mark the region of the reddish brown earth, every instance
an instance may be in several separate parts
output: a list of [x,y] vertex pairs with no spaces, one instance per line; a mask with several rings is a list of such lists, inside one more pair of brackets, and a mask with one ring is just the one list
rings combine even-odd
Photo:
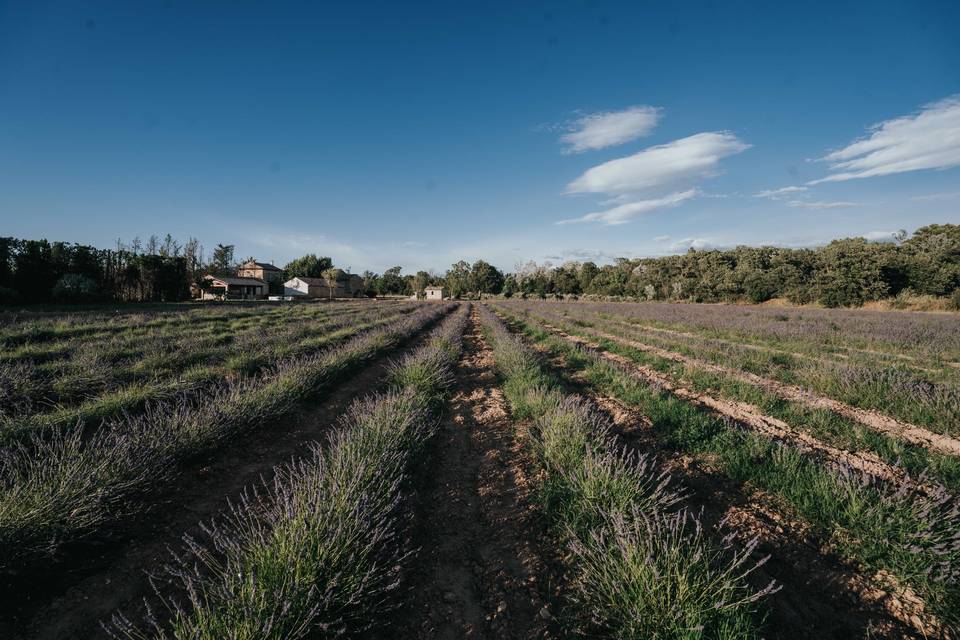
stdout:
[[[99,625],[119,609],[134,621],[141,619],[143,599],[157,603],[145,572],[158,570],[171,559],[169,548],[178,549],[184,533],[200,537],[199,523],[214,518],[225,510],[228,498],[236,500],[244,488],[272,478],[276,466],[304,454],[308,445],[326,437],[351,403],[383,384],[390,357],[385,355],[373,361],[352,376],[323,393],[323,397],[303,404],[297,413],[247,435],[189,465],[150,513],[125,527],[114,530],[111,537],[84,541],[65,551],[65,560],[42,574],[30,574],[17,583],[5,586],[5,600],[19,602],[19,610],[0,609],[0,638],[48,640],[81,640],[108,637]],[[410,350],[423,340],[424,333],[410,341]]]
[[424,471],[425,478],[414,508],[413,544],[421,548],[411,576],[408,597],[396,621],[382,638],[458,639],[463,638],[530,639],[556,637],[551,627],[555,574],[545,551],[551,547],[530,503],[531,487],[514,427],[509,419],[494,373],[492,354],[483,337],[474,310],[465,338],[465,354],[459,365],[455,390]]

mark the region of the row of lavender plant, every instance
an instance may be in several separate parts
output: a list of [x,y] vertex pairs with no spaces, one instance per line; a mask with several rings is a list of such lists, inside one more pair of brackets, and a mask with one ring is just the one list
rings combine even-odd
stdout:
[[[891,312],[838,309],[788,308],[703,304],[645,303],[579,303],[594,310],[653,324],[662,328],[692,330],[727,337],[789,344],[799,350],[849,347],[879,350],[895,354],[907,352],[922,359],[939,358],[952,361],[960,358],[960,318],[955,314],[937,314],[918,312]],[[567,303],[547,303],[552,304],[571,306]]]
[[529,317],[512,316],[511,320],[554,354],[565,358],[568,367],[577,367],[595,388],[639,409],[651,420],[654,430],[667,446],[695,456],[709,456],[710,463],[736,482],[749,483],[778,497],[794,516],[804,521],[840,555],[856,563],[897,580],[923,598],[928,611],[939,617],[939,622],[955,630],[960,622],[960,498],[936,484],[921,491],[917,487],[927,479],[904,476],[901,482],[882,481],[836,461],[825,462],[727,419],[717,418],[638,379],[629,366],[603,359],[597,351],[587,349],[552,334]]
[[705,533],[698,516],[681,507],[685,494],[652,458],[623,449],[609,433],[609,425],[585,399],[563,395],[557,382],[547,374],[535,354],[484,307],[483,318],[511,412],[516,420],[532,419],[526,439],[539,470],[539,491],[543,508],[569,546],[574,579],[573,599],[582,613],[583,628],[578,631],[614,638],[746,638],[759,636],[756,610],[760,600],[776,590],[773,584],[759,590],[751,588],[746,579],[763,563],[750,560],[757,541],[737,549],[729,536],[717,541]]
[[185,548],[154,584],[160,594],[170,582],[186,599],[164,598],[165,613],[158,616],[149,610],[144,624],[136,624],[119,612],[106,627],[115,638],[218,640],[222,638],[293,639],[297,638],[358,637],[386,619],[385,615],[396,603],[397,586],[412,555],[402,536],[404,491],[413,461],[435,431],[437,409],[452,382],[452,369],[461,354],[461,340],[469,308],[465,307],[439,327],[424,346],[391,367],[391,391],[356,402],[324,448],[315,444],[306,457],[281,468],[273,481],[257,491],[248,491],[227,517],[204,527],[204,540],[186,538]]
[[[100,340],[76,340],[69,344],[71,352],[68,357],[54,360],[8,359],[1,364],[4,370],[15,370],[25,375],[25,380],[10,380],[22,386],[21,394],[35,401],[44,400],[59,404],[60,396],[65,394],[70,400],[69,389],[76,385],[67,384],[67,391],[61,390],[58,386],[65,380],[93,369],[89,377],[97,381],[98,376],[115,379],[119,383],[144,379],[159,368],[158,375],[174,373],[177,367],[189,366],[191,352],[203,350],[213,351],[212,355],[226,354],[235,342],[241,342],[246,349],[275,341],[273,337],[293,328],[290,338],[304,338],[315,332],[317,323],[341,319],[344,313],[310,313],[271,314],[263,319],[245,319],[243,324],[222,324],[130,331]],[[281,341],[276,347],[290,349],[301,342],[293,342],[287,347]],[[346,315],[357,314],[358,308],[346,310]]]
[[[754,352],[729,345],[716,351],[689,339],[665,339],[655,336],[641,335],[639,341],[718,364],[768,376],[785,383],[799,385],[851,405],[881,412],[946,435],[960,435],[960,389],[953,385],[930,382],[922,374],[888,366],[867,366],[845,362],[828,362],[783,358],[761,358]],[[635,331],[597,317],[587,305],[571,305],[567,307],[539,306],[535,303],[511,303],[503,307],[531,313],[552,323],[564,325],[565,329],[591,337],[590,333],[595,327],[605,332],[629,339],[638,339]]]
[[[161,337],[151,345],[156,349],[154,358],[149,355],[149,346],[143,344],[138,351],[144,358],[134,365],[128,360],[128,366],[102,357],[110,347],[104,344],[99,353],[94,351],[90,368],[82,367],[77,375],[60,375],[45,385],[34,379],[16,377],[27,372],[23,367],[0,367],[0,382],[9,381],[0,392],[6,402],[0,413],[0,443],[22,440],[38,433],[58,428],[81,428],[118,415],[137,411],[150,402],[174,399],[182,395],[197,395],[226,378],[255,373],[288,358],[306,355],[341,341],[363,330],[390,322],[402,313],[412,311],[414,307],[394,308],[364,310],[327,319],[275,327],[266,336],[256,331],[238,335],[218,347],[210,348],[208,343],[187,336],[166,344]],[[134,371],[144,371],[145,366],[154,370],[147,380],[137,380]],[[78,403],[70,403],[69,390],[84,394]],[[53,397],[39,395],[51,388],[60,392]],[[166,368],[160,368],[161,361],[168,363]]]
[[367,305],[355,304],[339,305],[296,305],[275,309],[264,309],[262,315],[248,314],[233,316],[198,314],[172,321],[117,325],[112,323],[98,324],[87,333],[54,340],[33,341],[17,346],[6,346],[0,353],[0,363],[32,363],[39,366],[56,367],[91,353],[97,353],[108,347],[123,357],[134,357],[145,343],[165,339],[184,339],[188,337],[202,338],[208,336],[259,328],[264,331],[275,325],[321,318],[331,318],[347,313],[353,313]]
[[56,431],[52,439],[35,439],[7,450],[0,457],[0,570],[49,554],[66,542],[76,540],[144,510],[151,503],[147,496],[162,491],[178,473],[181,462],[293,410],[297,402],[320,392],[373,357],[394,348],[449,311],[450,307],[423,307],[420,311],[380,328],[360,334],[348,342],[318,354],[285,361],[259,375],[223,382],[200,397],[155,405],[143,414],[116,419],[85,440],[79,431]]
[[[110,312],[65,312],[53,315],[47,314],[8,312],[0,314],[8,319],[5,323],[0,323],[0,345],[8,348],[81,338],[99,337],[124,332],[200,326],[218,323],[230,323],[245,319],[255,319],[290,314],[291,305],[270,306],[262,303],[252,306],[208,306],[196,307],[169,305],[148,311],[124,312],[120,309]],[[293,307],[297,311],[329,306],[317,304],[299,304]]]

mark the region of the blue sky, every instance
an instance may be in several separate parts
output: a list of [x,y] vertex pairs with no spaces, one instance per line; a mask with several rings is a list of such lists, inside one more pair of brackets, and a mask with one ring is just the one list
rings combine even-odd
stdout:
[[709,2],[699,3],[525,2],[349,3],[220,1],[60,2],[0,0],[0,235],[68,240],[104,246],[154,233],[237,245],[237,254],[282,263],[307,251],[330,255],[344,268],[381,270],[394,264],[442,271],[457,259],[485,258],[508,270],[521,261],[656,255],[697,247],[766,243],[809,245],[840,236],[883,234],[935,222],[960,222],[960,2]]

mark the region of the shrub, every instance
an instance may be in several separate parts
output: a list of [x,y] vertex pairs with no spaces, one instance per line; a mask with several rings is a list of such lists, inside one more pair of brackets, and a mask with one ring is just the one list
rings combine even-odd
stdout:
[[65,274],[55,285],[52,290],[52,297],[56,300],[61,302],[74,303],[89,302],[95,300],[98,296],[99,291],[97,283],[88,277],[77,274]]
[[947,306],[951,310],[960,311],[960,288],[957,288],[949,298]]

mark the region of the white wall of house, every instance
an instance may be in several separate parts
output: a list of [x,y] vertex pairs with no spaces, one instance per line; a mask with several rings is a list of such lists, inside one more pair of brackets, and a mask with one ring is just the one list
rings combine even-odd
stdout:
[[284,283],[284,295],[291,296],[310,296],[309,285],[298,278],[294,278]]

